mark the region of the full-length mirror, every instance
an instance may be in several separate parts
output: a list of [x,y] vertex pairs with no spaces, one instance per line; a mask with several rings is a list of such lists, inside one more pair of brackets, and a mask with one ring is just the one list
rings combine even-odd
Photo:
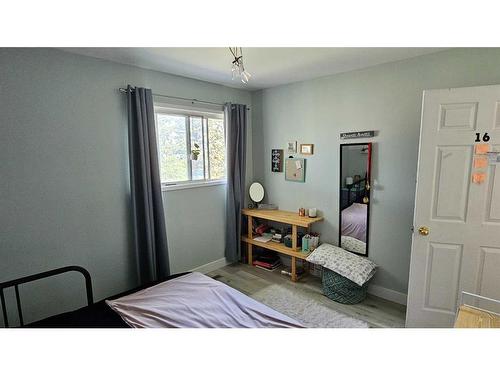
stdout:
[[340,185],[339,242],[340,246],[349,251],[366,256],[368,255],[369,223],[370,191],[371,187],[370,180],[372,147],[372,143],[352,143],[350,144],[341,144],[340,151]]

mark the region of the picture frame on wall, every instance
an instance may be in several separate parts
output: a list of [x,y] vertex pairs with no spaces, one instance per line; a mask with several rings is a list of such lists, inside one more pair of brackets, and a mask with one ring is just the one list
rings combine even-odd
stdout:
[[300,158],[289,158],[285,160],[285,180],[289,181],[298,182],[305,182],[306,164],[306,159]]
[[295,154],[297,151],[297,141],[288,141],[287,144],[287,152],[290,154]]
[[314,145],[312,144],[301,144],[300,147],[300,153],[304,155],[313,155],[314,147]]
[[272,149],[271,156],[271,171],[274,172],[283,172],[283,149]]

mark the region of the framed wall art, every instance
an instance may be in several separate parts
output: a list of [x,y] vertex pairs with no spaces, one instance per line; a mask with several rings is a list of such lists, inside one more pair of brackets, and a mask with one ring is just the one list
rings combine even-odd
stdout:
[[283,150],[281,149],[272,149],[271,156],[271,171],[274,172],[283,172]]
[[314,145],[312,144],[301,144],[300,147],[300,153],[304,155],[313,155]]

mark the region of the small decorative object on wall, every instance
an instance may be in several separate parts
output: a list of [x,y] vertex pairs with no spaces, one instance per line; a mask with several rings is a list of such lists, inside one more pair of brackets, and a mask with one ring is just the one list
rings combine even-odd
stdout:
[[375,135],[375,131],[371,130],[372,131],[366,131],[352,132],[342,133],[340,134],[340,138],[343,140],[348,139],[363,138],[367,138],[374,137]]
[[301,182],[305,182],[305,159],[299,158],[288,158],[285,162],[285,179],[288,181]]
[[300,153],[306,155],[313,155],[313,151],[314,145],[312,144],[301,144],[300,147]]
[[297,141],[291,141],[287,142],[287,152],[293,154],[297,152]]
[[271,153],[272,160],[271,161],[271,168],[272,172],[283,172],[283,150],[281,149],[273,149]]

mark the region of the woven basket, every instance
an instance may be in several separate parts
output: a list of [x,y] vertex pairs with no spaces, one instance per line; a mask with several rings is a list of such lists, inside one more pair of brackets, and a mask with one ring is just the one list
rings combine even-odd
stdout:
[[345,304],[355,304],[364,300],[367,294],[368,282],[361,286],[335,272],[323,267],[322,281],[323,291],[326,296],[335,301]]

